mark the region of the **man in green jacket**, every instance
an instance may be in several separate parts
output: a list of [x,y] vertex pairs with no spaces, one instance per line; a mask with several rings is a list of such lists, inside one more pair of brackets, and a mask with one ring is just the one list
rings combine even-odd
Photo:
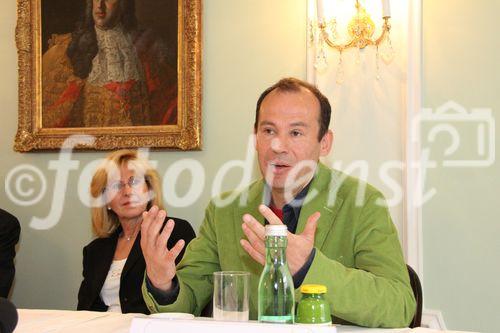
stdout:
[[250,271],[250,320],[257,317],[257,288],[265,257],[264,234],[264,223],[286,224],[289,231],[287,253],[287,260],[297,293],[300,285],[312,283],[327,285],[326,299],[331,305],[333,322],[375,327],[403,327],[409,324],[415,312],[415,302],[396,230],[391,219],[382,194],[374,188],[342,173],[328,168],[319,162],[319,157],[329,154],[334,134],[328,129],[331,111],[329,101],[314,86],[296,79],[284,79],[264,91],[257,103],[255,126],[255,141],[259,164],[263,179],[256,181],[240,193],[230,192],[213,199],[209,204],[197,238],[190,243],[181,262],[176,269],[174,260],[184,245],[182,240],[169,250],[165,247],[173,227],[173,221],[169,221],[160,233],[166,213],[154,207],[143,216],[141,244],[147,266],[143,291],[143,296],[151,312],[187,312],[199,315],[211,298],[213,290],[213,271]]

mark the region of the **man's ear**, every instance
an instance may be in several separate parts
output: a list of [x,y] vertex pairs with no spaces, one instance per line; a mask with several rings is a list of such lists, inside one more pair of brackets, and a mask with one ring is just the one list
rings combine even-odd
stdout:
[[322,138],[320,142],[320,156],[324,156],[328,155],[332,147],[333,141],[333,132],[330,130],[328,130]]

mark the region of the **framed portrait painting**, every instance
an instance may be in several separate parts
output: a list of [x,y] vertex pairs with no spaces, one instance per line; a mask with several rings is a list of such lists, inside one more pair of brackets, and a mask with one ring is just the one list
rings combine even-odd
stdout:
[[92,143],[81,143],[75,148],[103,150],[146,147],[188,150],[201,149],[201,22],[202,0],[18,0],[18,22],[16,33],[19,63],[19,120],[14,149],[20,152],[61,148],[66,139],[74,135],[87,135],[93,137]]

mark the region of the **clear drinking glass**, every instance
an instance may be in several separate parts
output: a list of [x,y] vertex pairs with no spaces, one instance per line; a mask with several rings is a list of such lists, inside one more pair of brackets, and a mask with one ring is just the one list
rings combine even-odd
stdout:
[[214,282],[213,305],[213,316],[215,320],[226,321],[248,321],[249,317],[248,293],[249,291],[249,273],[240,271],[222,271],[222,272],[213,272]]

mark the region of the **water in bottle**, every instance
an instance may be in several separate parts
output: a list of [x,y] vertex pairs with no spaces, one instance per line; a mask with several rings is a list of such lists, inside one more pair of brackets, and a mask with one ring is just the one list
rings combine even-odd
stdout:
[[295,307],[293,280],[289,271],[286,259],[287,235],[287,227],[284,225],[266,225],[266,263],[260,278],[258,292],[258,319],[260,322],[281,323],[293,323]]

